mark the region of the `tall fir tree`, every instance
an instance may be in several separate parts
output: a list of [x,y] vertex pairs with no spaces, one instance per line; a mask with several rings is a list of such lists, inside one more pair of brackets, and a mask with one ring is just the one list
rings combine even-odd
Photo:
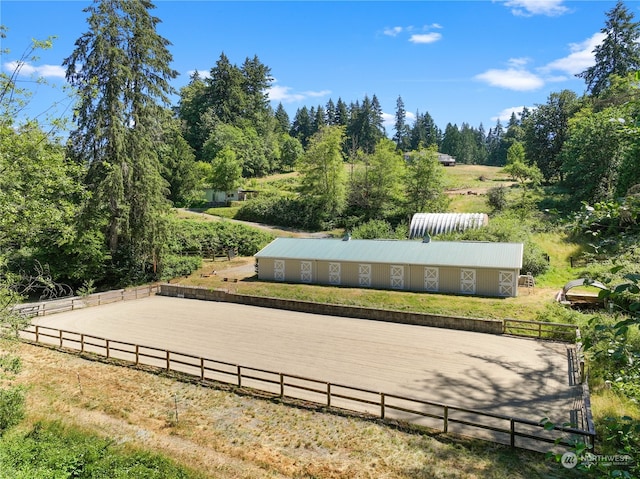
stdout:
[[394,128],[395,132],[392,140],[396,143],[396,147],[402,151],[407,151],[408,147],[408,141],[409,131],[406,122],[406,112],[404,103],[400,95],[398,97],[396,103],[396,107]]
[[178,75],[170,67],[172,57],[168,49],[170,43],[155,31],[160,19],[150,15],[154,6],[150,0],[100,0],[87,7],[89,30],[76,41],[73,53],[64,60],[67,81],[77,90],[79,101],[74,117],[77,127],[70,135],[70,149],[75,158],[90,165],[86,181],[93,194],[88,210],[93,216],[103,219],[109,249],[125,280],[134,281],[144,279],[151,265],[156,268],[164,239],[163,226],[168,204],[164,195],[167,186],[162,177],[154,143],[155,133],[161,126],[163,104],[169,105],[170,81]]
[[611,83],[612,74],[623,78],[627,73],[640,70],[640,22],[635,22],[633,13],[619,0],[614,8],[606,13],[607,19],[601,31],[605,36],[603,42],[594,48],[595,58],[595,64],[577,75],[585,80],[587,87],[587,91],[596,96],[606,89]]

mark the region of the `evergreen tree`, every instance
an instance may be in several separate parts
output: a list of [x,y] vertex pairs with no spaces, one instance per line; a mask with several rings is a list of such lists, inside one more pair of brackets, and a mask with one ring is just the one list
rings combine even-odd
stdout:
[[459,158],[460,145],[461,141],[461,134],[458,128],[455,124],[448,123],[445,128],[441,145],[440,150],[442,153],[450,155],[457,159]]
[[349,120],[349,111],[346,103],[340,98],[339,98],[336,104],[335,113],[335,125],[340,126],[346,126]]
[[217,121],[230,124],[237,124],[240,118],[244,118],[247,110],[247,96],[245,93],[245,79],[242,70],[235,65],[231,64],[227,56],[222,52],[215,66],[210,70],[210,77],[206,79],[207,86],[206,97],[207,106],[212,109],[213,114]]
[[191,77],[190,82],[180,90],[180,99],[176,111],[178,118],[182,121],[183,136],[194,152],[196,158],[200,159],[202,147],[206,141],[210,134],[214,124],[214,118],[207,103],[207,94],[206,96],[207,85],[196,71]]
[[337,124],[337,122],[336,107],[332,99],[329,99],[326,105],[326,122],[328,125],[333,126]]
[[245,110],[243,117],[255,125],[261,123],[268,116],[271,111],[269,102],[268,91],[273,81],[270,68],[262,63],[256,55],[252,58],[246,58],[240,70],[243,77],[243,90],[245,98]]
[[499,118],[494,128],[489,130],[487,137],[488,164],[495,166],[503,166],[506,164],[507,150],[506,144],[504,140],[504,136],[505,132]]
[[194,199],[194,194],[198,184],[198,177],[196,168],[195,157],[193,151],[180,132],[178,121],[174,119],[167,119],[164,125],[162,136],[159,142],[158,151],[159,158],[162,169],[162,176],[168,184],[168,198],[175,206],[186,206]]
[[410,148],[415,151],[432,146],[438,147],[441,139],[441,134],[429,112],[422,114],[416,111],[416,119],[410,133]]
[[327,125],[325,111],[322,106],[319,105],[312,116],[312,129],[314,133],[318,131]]
[[396,104],[395,122],[394,127],[395,133],[393,137],[393,141],[395,141],[397,148],[405,152],[408,145],[407,136],[408,138],[408,129],[406,123],[406,112],[403,100],[399,95]]
[[633,13],[629,11],[623,2],[619,0],[614,8],[606,13],[607,19],[601,31],[605,36],[604,41],[594,49],[596,64],[577,75],[585,80],[587,87],[587,91],[597,96],[610,85],[612,75],[624,77],[627,73],[640,70],[640,22],[635,22]]
[[351,118],[347,127],[347,140],[350,146],[355,150],[361,149],[364,153],[372,153],[375,149],[377,142],[384,136],[384,132],[381,108],[375,95],[371,100],[366,94],[361,106],[357,101],[351,108]]
[[290,121],[289,117],[281,102],[276,109],[275,113],[275,117],[277,125],[277,129],[281,132],[289,132],[290,126]]
[[173,92],[168,82],[178,74],[169,67],[172,57],[168,50],[169,42],[155,32],[160,20],[149,13],[155,6],[148,0],[104,0],[95,2],[85,10],[89,15],[89,30],[76,41],[74,52],[65,61],[67,79],[78,92],[79,102],[75,112],[76,129],[70,136],[70,148],[75,158],[89,165],[88,186],[93,194],[89,209],[92,214],[105,219],[108,246],[115,260],[121,260],[127,280],[142,280],[150,265],[156,266],[164,239],[163,224],[168,205],[164,195],[167,186],[160,173],[160,167],[154,144],[155,132],[159,130],[162,117],[162,103],[169,104],[168,95]]
[[304,148],[308,146],[309,139],[312,135],[312,118],[309,111],[305,105],[302,108],[297,110],[290,130],[290,135],[293,137],[298,139]]

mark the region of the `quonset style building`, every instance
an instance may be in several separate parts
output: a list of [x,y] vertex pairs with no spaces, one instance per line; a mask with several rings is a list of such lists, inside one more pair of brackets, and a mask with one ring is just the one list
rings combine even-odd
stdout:
[[426,234],[433,235],[455,232],[461,232],[470,229],[477,229],[486,226],[489,220],[488,215],[483,213],[415,213],[412,218],[409,230],[409,238],[423,238]]
[[522,267],[523,243],[457,242],[394,240],[357,240],[347,239],[277,238],[255,255],[257,273],[260,280],[296,283],[309,283],[342,286],[502,297],[517,297],[518,276]]

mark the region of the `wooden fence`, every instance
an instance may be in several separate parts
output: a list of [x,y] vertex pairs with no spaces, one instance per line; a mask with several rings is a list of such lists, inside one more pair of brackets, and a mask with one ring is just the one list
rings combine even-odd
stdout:
[[503,333],[518,336],[531,337],[535,337],[539,339],[554,339],[572,342],[576,340],[578,333],[578,327],[574,325],[562,323],[545,322],[511,319],[503,319]]
[[344,410],[392,421],[399,421],[425,427],[445,433],[454,433],[532,450],[545,451],[561,446],[570,446],[572,441],[580,439],[592,444],[596,435],[593,428],[582,429],[559,426],[547,430],[540,421],[514,417],[397,395],[278,372],[172,351],[37,325],[32,325],[21,332],[21,337],[26,341],[127,362],[136,366],[144,366],[164,371],[177,373],[206,384],[224,383],[240,388],[246,388],[284,399],[299,400],[329,409]]
[[34,303],[26,303],[17,305],[14,310],[23,315],[29,317],[42,316],[50,314],[112,303],[121,301],[132,300],[150,296],[157,293],[159,286],[154,284],[130,289],[124,289],[92,294],[85,296],[70,297]]

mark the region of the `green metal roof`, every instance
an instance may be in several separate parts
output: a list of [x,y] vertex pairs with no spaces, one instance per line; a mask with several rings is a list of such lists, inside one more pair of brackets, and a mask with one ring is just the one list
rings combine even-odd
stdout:
[[521,269],[522,265],[523,243],[463,242],[432,241],[428,243],[404,240],[350,240],[303,238],[278,238],[254,255],[258,258],[266,258],[368,263],[407,264],[480,268]]

